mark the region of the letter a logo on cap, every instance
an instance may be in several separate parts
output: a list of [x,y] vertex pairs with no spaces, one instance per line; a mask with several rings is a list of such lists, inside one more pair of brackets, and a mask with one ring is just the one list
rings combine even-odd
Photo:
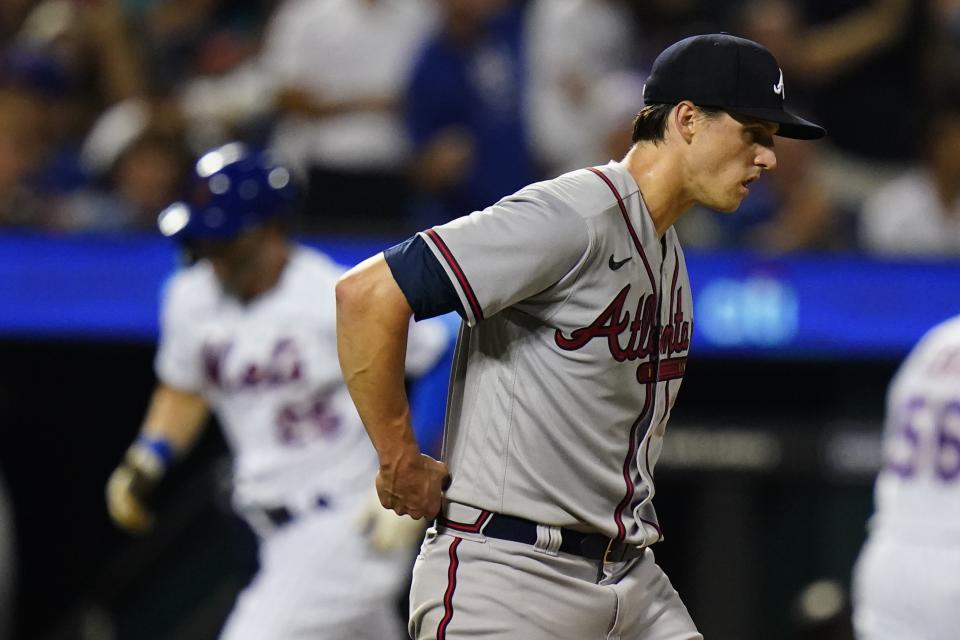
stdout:
[[785,98],[784,87],[783,75],[782,70],[780,70],[779,81],[776,85],[773,86],[773,90],[775,94],[779,95],[783,98]]

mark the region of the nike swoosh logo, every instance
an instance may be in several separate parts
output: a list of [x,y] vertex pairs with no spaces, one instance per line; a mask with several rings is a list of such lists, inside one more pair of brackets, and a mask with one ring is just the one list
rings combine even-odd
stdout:
[[628,256],[628,257],[622,260],[615,260],[613,254],[611,254],[608,263],[609,268],[615,271],[619,269],[627,262],[632,259],[632,256]]

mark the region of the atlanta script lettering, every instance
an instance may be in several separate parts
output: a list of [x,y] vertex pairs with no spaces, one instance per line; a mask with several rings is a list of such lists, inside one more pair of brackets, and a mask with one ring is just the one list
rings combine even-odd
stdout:
[[618,362],[646,359],[659,360],[660,375],[655,377],[651,361],[644,363],[638,368],[637,379],[642,383],[649,382],[656,378],[663,380],[682,376],[686,358],[671,358],[671,354],[685,352],[689,349],[690,323],[683,315],[683,287],[677,289],[673,307],[675,311],[669,324],[662,326],[657,322],[657,302],[655,293],[647,293],[639,297],[634,313],[623,307],[632,285],[627,284],[622,289],[589,326],[573,330],[568,338],[559,328],[554,335],[556,345],[565,350],[578,350],[595,338],[606,339],[610,354]]

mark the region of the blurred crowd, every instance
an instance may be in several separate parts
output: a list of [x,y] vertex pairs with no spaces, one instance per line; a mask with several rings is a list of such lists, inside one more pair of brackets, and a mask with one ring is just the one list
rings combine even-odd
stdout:
[[811,145],[777,139],[779,169],[758,182],[736,216],[700,210],[684,218],[678,230],[688,246],[749,248],[766,252],[857,250],[879,254],[960,255],[960,0],[132,0],[1,0],[0,5],[0,230],[153,232],[158,211],[181,195],[191,162],[202,150],[236,138],[269,149],[295,170],[303,187],[303,231],[332,234],[404,234],[482,208],[536,179],[621,158],[630,144],[631,120],[641,106],[645,72],[660,49],[686,35],[722,30],[754,39],[770,48],[783,66],[788,105],[828,127],[829,140]]

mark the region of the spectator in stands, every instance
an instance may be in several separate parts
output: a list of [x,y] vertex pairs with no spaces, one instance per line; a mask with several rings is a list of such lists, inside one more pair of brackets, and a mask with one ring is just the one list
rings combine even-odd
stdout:
[[280,7],[290,3],[285,0],[119,0],[124,6],[131,27],[139,37],[138,46],[149,72],[147,82],[152,92],[159,94],[174,94],[195,76],[219,76],[258,54],[264,35],[264,31],[273,15]]
[[10,41],[16,33],[20,26],[31,5],[33,0],[4,0],[0,5],[0,43],[6,43]]
[[[80,147],[89,127],[102,109],[143,93],[141,68],[133,47],[119,0],[100,0],[96,2],[62,2],[55,0],[44,0],[35,4],[23,21],[12,44],[3,52],[2,71],[5,83],[32,96],[43,151],[36,165],[31,169],[30,183],[34,191],[52,201],[58,201],[86,185],[91,177],[84,171],[80,157]],[[44,225],[53,221],[45,204],[43,217],[33,216],[32,224]]]
[[594,163],[606,164],[610,160],[622,159],[632,146],[633,122],[637,112],[643,103],[643,91],[646,75],[631,71],[615,71],[604,76],[597,81],[590,96],[591,104],[588,109],[591,126],[596,131],[599,142]]
[[[912,152],[914,133],[906,121],[880,140],[875,134],[875,122],[889,123],[896,120],[895,112],[903,113],[911,97],[916,95],[920,3],[912,3],[908,0],[847,0],[830,3],[811,0],[795,3],[769,1],[752,3],[755,11],[764,12],[777,5],[800,5],[801,13],[794,11],[793,26],[788,21],[771,46],[778,55],[782,52],[785,59],[778,58],[808,84],[819,90],[820,98],[814,108],[823,112],[833,143],[848,152],[870,159],[883,160],[896,159]],[[866,111],[862,108],[867,100],[873,107]]]
[[[45,81],[43,89],[63,101],[79,102],[83,110],[74,110],[65,126],[80,127],[88,126],[102,109],[122,100],[144,94],[143,71],[130,35],[129,26],[119,0],[99,0],[95,2],[61,2],[57,0],[44,0],[36,4],[24,21],[11,48],[12,60],[27,60],[22,69],[21,79],[36,86]],[[50,79],[56,79],[56,86],[50,87]]]
[[135,2],[123,0],[127,6],[127,14],[141,38],[139,44],[148,74],[146,79],[152,91],[163,94],[172,92],[182,83],[197,73],[204,48],[209,46],[210,38],[240,36],[238,29],[229,29],[226,23],[232,17],[223,5],[250,7],[250,2],[227,2],[223,0],[139,0]]
[[[635,51],[639,41],[630,12],[623,0],[535,0],[527,6],[527,37],[529,92],[527,103],[527,119],[538,164],[545,174],[552,176],[571,170],[622,158],[623,153],[615,158],[608,156],[603,148],[609,124],[603,120],[606,102],[615,96],[605,95],[607,87],[601,87],[603,79],[613,74],[628,71],[636,58]],[[629,139],[631,118],[623,123],[623,129]],[[640,106],[639,99],[630,107],[634,115]]]
[[440,223],[484,207],[534,180],[536,176],[523,115],[526,81],[523,41],[523,15],[519,6],[505,0],[441,0],[442,24],[430,38],[415,65],[407,95],[407,121],[415,149],[412,171],[419,192],[412,226],[420,228]]
[[191,166],[191,154],[180,137],[148,130],[138,134],[117,151],[116,156],[106,168],[98,187],[82,190],[66,198],[57,209],[50,226],[65,230],[137,230],[154,231],[158,214],[173,199],[181,195],[184,179]]
[[388,230],[402,221],[408,187],[404,170],[409,157],[409,145],[400,114],[405,80],[415,55],[433,22],[432,6],[418,0],[289,0],[277,10],[267,34],[263,54],[264,70],[277,80],[276,100],[279,116],[271,146],[280,158],[308,180],[305,209],[320,230],[337,231],[347,226],[368,231]]
[[32,169],[29,180],[32,188],[39,194],[55,198],[84,184],[89,179],[82,169],[78,157],[78,141],[83,133],[88,114],[93,112],[74,89],[75,85],[60,61],[45,52],[25,52],[13,50],[6,59],[5,81],[9,89],[29,95],[34,113],[30,117],[37,122],[37,145],[42,151],[37,165]]
[[42,162],[45,152],[43,121],[37,100],[29,93],[13,87],[0,88],[0,227],[35,225],[42,223],[43,200],[31,183],[31,179]]
[[216,147],[237,139],[257,142],[258,146],[266,146],[275,117],[273,93],[276,85],[257,50],[235,51],[228,56],[222,56],[219,65],[203,65],[201,72],[183,81],[178,87],[174,96],[179,110],[185,122],[187,140],[194,151]]
[[826,3],[819,0],[754,0],[741,6],[738,19],[744,34],[768,46],[782,64],[786,75],[803,88],[791,94],[812,97],[807,107],[830,133],[829,144],[820,145],[815,166],[820,167],[819,177],[831,200],[854,216],[866,197],[885,181],[895,175],[915,150],[918,97],[922,94],[918,87],[920,15],[925,4],[908,0],[844,0]]
[[284,3],[280,0],[250,0],[235,2],[224,0],[192,2],[188,0],[127,0],[134,25],[140,25],[146,37],[142,47],[152,73],[148,81],[153,95],[166,101],[182,121],[185,140],[195,155],[234,140],[245,140],[259,147],[265,146],[273,126],[275,81],[263,52],[264,36],[262,27]]
[[861,215],[859,233],[862,247],[871,253],[887,255],[907,254],[924,255],[960,255],[960,97],[952,96],[936,107],[924,121],[927,125],[922,164],[905,173],[882,187],[866,202]]
[[933,0],[929,3],[930,11],[924,32],[925,54],[923,79],[925,88],[934,95],[946,91],[951,87],[960,85],[960,0]]
[[723,20],[728,17],[730,0],[721,1],[713,0],[627,0],[627,4],[634,16],[634,23],[642,35],[639,64],[642,69],[649,69],[657,54],[674,42],[691,35],[729,30]]
[[[736,216],[727,216],[701,210],[681,222],[679,233],[690,245],[749,248],[760,252],[778,254],[799,251],[839,249],[849,245],[851,241],[849,227],[827,187],[819,167],[822,157],[822,144],[800,144],[788,139],[777,140],[778,171],[765,175],[751,187],[751,193],[743,202]],[[795,32],[802,27],[793,4],[783,0],[765,0],[746,4],[740,10],[739,19],[742,35],[770,47],[786,70],[784,74],[794,78],[803,74],[791,74],[789,70],[801,65],[795,58],[799,49],[809,46],[809,42]]]

